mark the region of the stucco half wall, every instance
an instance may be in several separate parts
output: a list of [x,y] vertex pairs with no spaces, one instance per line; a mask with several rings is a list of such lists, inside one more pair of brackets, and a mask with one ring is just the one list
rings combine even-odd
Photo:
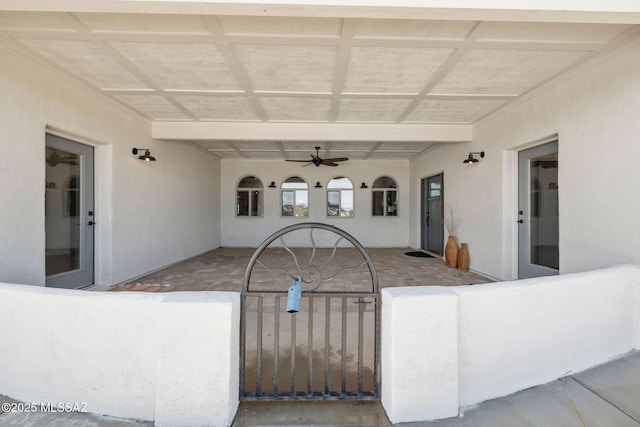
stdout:
[[625,265],[594,271],[543,278],[460,287],[430,287],[386,288],[382,290],[382,402],[391,421],[397,423],[452,417],[458,415],[459,408],[512,393],[596,366],[634,349],[640,349],[640,265]]
[[154,420],[156,426],[198,425],[219,426],[230,425],[238,406],[238,371],[240,294],[228,292],[190,292],[155,294],[125,292],[121,293],[73,291],[0,283],[0,361],[0,393],[22,401],[38,403],[57,402],[84,403],[88,412],[135,419]]

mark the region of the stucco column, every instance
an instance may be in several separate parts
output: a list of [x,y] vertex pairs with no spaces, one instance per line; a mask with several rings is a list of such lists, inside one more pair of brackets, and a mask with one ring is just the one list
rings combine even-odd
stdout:
[[457,322],[457,296],[444,287],[422,287],[388,288],[382,289],[381,358],[381,401],[389,418],[393,423],[418,421],[453,417],[458,415],[458,355]]

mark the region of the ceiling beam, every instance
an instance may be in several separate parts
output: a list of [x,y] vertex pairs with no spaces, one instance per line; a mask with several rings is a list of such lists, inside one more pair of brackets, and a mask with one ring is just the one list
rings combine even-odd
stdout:
[[574,0],[521,0],[517,2],[502,0],[459,0],[453,8],[450,0],[324,0],[322,5],[315,0],[244,0],[229,1],[219,0],[162,0],[158,1],[138,0],[3,0],[0,10],[13,11],[58,12],[148,13],[171,14],[204,14],[270,16],[292,16],[354,18],[415,19],[496,21],[601,23],[634,24],[640,23],[640,2],[625,0],[582,0],[578,2]]
[[472,135],[472,125],[458,124],[361,124],[339,123],[284,123],[232,122],[197,122],[193,123],[177,122],[152,122],[152,138],[168,140],[260,140],[283,141],[318,141],[322,140],[343,141],[401,141],[466,142],[471,141]]

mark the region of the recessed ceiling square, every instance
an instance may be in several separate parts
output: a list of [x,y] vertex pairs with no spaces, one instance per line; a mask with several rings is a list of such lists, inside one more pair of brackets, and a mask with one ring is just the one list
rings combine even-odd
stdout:
[[445,94],[519,94],[537,84],[542,83],[578,60],[586,52],[566,51],[515,50],[501,50],[479,49],[467,52],[444,78],[432,89],[432,93]]
[[380,47],[356,47],[352,48],[343,92],[370,93],[419,93],[442,64],[452,53],[453,49],[437,48],[402,48]]
[[299,97],[260,97],[260,101],[270,121],[272,120],[309,121],[328,121],[328,116],[331,105],[331,100],[327,98]]
[[552,23],[537,22],[533,23],[513,22],[483,22],[473,34],[481,41],[504,41],[535,42],[599,42],[603,43],[611,41],[615,37],[631,27],[627,25],[599,24]]
[[231,35],[239,34],[246,35],[293,35],[302,36],[306,35],[321,36],[339,36],[341,27],[341,20],[332,18],[305,18],[283,17],[261,17],[239,16],[219,16],[218,19],[226,35]]
[[163,97],[158,95],[112,95],[117,99],[121,101],[128,106],[153,120],[180,120],[189,119],[181,111]]
[[336,121],[357,122],[365,122],[369,121],[386,122],[392,122],[396,120],[409,105],[412,101],[408,99],[378,98],[341,98],[339,105],[339,113]]
[[462,100],[440,99],[427,99],[420,102],[406,118],[405,122],[422,122],[433,123],[437,122],[448,123],[472,123],[481,118],[490,112],[504,105],[508,101],[502,100],[480,100],[466,99]]
[[256,90],[276,91],[330,92],[337,52],[337,46],[304,46],[262,45],[234,45],[233,49],[248,75]]
[[472,21],[401,20],[361,19],[356,22],[357,27],[355,35],[355,38],[367,38],[416,39],[445,40],[464,40],[467,35],[473,28],[476,23]]
[[173,98],[199,119],[210,120],[250,121],[255,121],[259,120],[248,98],[243,96],[219,96],[197,95],[174,95]]
[[129,43],[115,42],[111,45],[149,77],[156,84],[165,89],[204,90],[233,90],[240,88],[224,57],[213,43],[147,43],[133,42]]
[[20,12],[13,12],[3,11],[0,15],[0,29],[5,30],[32,31],[40,30],[51,31],[75,31],[71,26],[71,19],[68,14],[58,13]]
[[149,88],[146,84],[140,80],[108,54],[96,48],[95,44],[90,41],[58,40],[40,40],[24,39],[19,41],[37,53],[49,59],[54,63],[99,89],[106,88],[114,89]]
[[172,15],[150,14],[130,14],[108,13],[75,13],[74,16],[95,32],[132,33],[177,34],[209,34],[202,20],[198,16],[192,15]]

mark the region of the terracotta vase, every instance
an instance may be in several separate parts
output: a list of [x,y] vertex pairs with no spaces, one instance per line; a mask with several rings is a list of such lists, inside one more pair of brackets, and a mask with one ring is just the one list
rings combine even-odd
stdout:
[[455,236],[449,236],[447,243],[445,247],[445,261],[447,266],[450,267],[455,268],[457,264],[458,248],[455,240]]
[[461,243],[461,245],[457,255],[457,268],[462,271],[467,271],[468,269],[469,263],[469,259],[467,243]]

